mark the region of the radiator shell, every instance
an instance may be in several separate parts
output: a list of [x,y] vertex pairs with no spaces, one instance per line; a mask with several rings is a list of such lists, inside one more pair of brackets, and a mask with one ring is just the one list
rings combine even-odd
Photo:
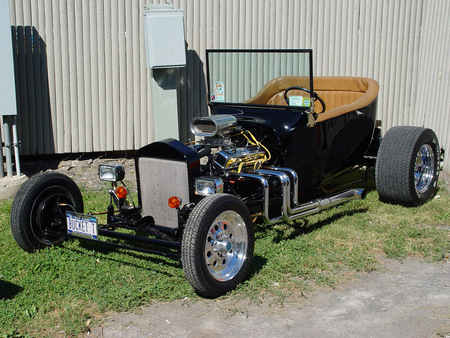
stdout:
[[181,198],[183,206],[190,202],[189,185],[189,177],[188,166],[186,162],[155,158],[145,157],[138,158],[138,168],[140,175],[139,186],[141,198],[142,216],[153,216],[156,225],[172,228],[178,228],[178,211],[169,207],[168,202],[169,197],[174,196]]

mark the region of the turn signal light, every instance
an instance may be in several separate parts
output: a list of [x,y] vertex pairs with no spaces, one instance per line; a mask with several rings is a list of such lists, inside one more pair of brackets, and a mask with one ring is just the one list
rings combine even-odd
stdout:
[[121,198],[126,198],[127,194],[127,190],[124,186],[120,186],[116,188],[116,194],[118,198],[123,199]]
[[175,196],[173,196],[168,199],[168,204],[170,208],[178,209],[181,204],[181,199]]

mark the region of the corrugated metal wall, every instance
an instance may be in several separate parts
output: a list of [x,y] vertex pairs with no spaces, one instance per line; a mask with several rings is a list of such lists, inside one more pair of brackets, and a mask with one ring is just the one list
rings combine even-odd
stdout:
[[413,124],[415,125],[431,127],[437,134],[441,144],[445,147],[447,154],[444,164],[444,170],[450,174],[450,61],[450,1],[446,0],[440,0],[438,1],[424,1],[427,5],[424,11],[424,17],[421,32],[419,55],[419,62],[417,72],[412,80],[414,89],[414,98],[410,107],[409,115],[413,115]]
[[16,33],[17,67],[19,71],[19,133],[22,144],[21,154],[38,154],[124,150],[137,148],[151,140],[151,117],[149,95],[149,71],[145,68],[144,37],[141,17],[145,1],[91,0],[46,1],[10,0],[11,21]]
[[[205,48],[313,48],[316,75],[367,76],[380,81],[379,114],[384,130],[394,125],[423,125],[435,129],[442,143],[450,150],[449,126],[450,96],[450,64],[447,60],[450,52],[450,2],[446,0],[376,0],[170,0],[174,7],[184,9],[187,47],[187,68],[183,70],[179,94],[181,110],[181,137],[187,139],[187,125],[192,116],[207,114],[204,72]],[[142,15],[145,4],[163,3],[167,1],[123,0],[10,0],[10,13],[15,35],[19,98],[19,130],[23,154],[36,154],[105,151],[136,149],[153,140],[153,124],[149,86],[151,73],[145,66]],[[450,171],[450,162],[447,157],[445,170]]]

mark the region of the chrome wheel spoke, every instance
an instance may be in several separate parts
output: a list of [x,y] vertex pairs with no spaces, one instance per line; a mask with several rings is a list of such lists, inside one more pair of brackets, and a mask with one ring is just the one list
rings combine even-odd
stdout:
[[208,232],[205,245],[205,261],[210,273],[216,280],[223,281],[228,281],[235,277],[239,272],[246,258],[247,242],[247,232],[245,224],[241,216],[235,211],[229,210],[218,215],[211,225]]
[[414,174],[415,188],[418,193],[422,193],[426,191],[429,187],[434,178],[435,172],[435,164],[434,153],[432,147],[428,144],[424,144],[417,153],[416,158],[416,162],[414,168]]

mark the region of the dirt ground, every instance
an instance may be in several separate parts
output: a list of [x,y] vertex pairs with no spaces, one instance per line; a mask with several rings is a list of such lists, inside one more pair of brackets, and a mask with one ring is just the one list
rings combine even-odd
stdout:
[[[268,299],[258,303],[245,300],[181,300],[173,302],[153,304],[133,313],[116,313],[108,316],[100,327],[95,328],[85,335],[91,337],[160,337],[164,336],[207,337],[242,337],[286,337],[290,336],[309,337],[450,337],[450,261],[438,264],[424,262],[413,257],[402,261],[386,260],[384,272],[360,274],[355,280],[340,285],[335,289],[317,289],[306,294],[304,298],[294,298],[286,299],[283,306],[275,305]],[[125,181],[129,187],[135,187],[135,169],[133,160],[124,158],[85,158],[66,158],[42,159],[23,163],[22,170],[28,176],[39,171],[50,169],[64,173],[73,178],[77,184],[93,188],[105,187],[97,177],[98,163],[119,163],[124,165],[126,169]],[[440,179],[446,186],[450,188],[450,176],[442,175]]]
[[108,185],[98,179],[98,165],[104,163],[124,164],[126,171],[126,177],[125,179],[127,186],[135,190],[135,173],[134,162],[133,158],[119,157],[114,158],[110,157],[98,156],[94,157],[90,156],[72,155],[66,156],[56,155],[54,156],[44,156],[40,158],[25,158],[21,160],[21,176],[17,176],[15,172],[13,177],[6,177],[0,178],[0,200],[14,197],[21,185],[31,176],[42,171],[50,170],[60,172],[67,175],[73,179],[78,185],[95,189],[104,189],[107,194]]
[[389,260],[385,261],[385,271],[381,273],[361,274],[356,280],[340,285],[334,290],[318,289],[307,294],[301,299],[287,299],[283,306],[273,306],[268,300],[260,303],[230,300],[205,300],[197,301],[183,300],[167,303],[159,303],[148,306],[135,313],[120,313],[109,316],[102,325],[85,336],[92,337],[277,337],[450,337],[450,263],[432,264],[411,258],[403,261]]
[[135,167],[133,158],[121,157],[108,157],[100,156],[94,157],[74,156],[72,155],[68,157],[64,157],[58,156],[54,158],[47,157],[40,159],[31,159],[23,161],[22,166],[22,172],[28,177],[40,171],[53,170],[67,175],[70,177],[79,185],[95,189],[104,187],[105,185],[98,177],[98,168],[99,164],[119,164],[124,165],[126,174],[125,179],[126,186],[135,187]]

